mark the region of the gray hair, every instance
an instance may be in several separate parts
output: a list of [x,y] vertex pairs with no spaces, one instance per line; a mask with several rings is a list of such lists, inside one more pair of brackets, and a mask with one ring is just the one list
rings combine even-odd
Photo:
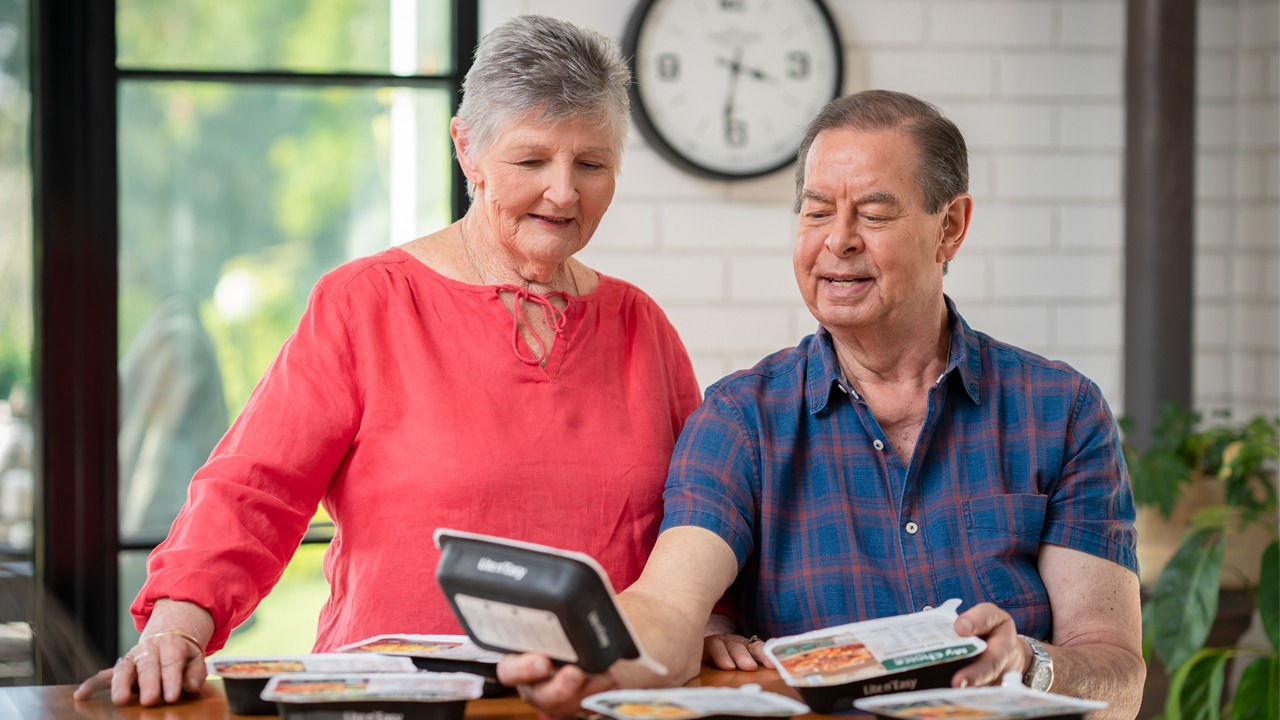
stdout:
[[817,136],[825,130],[851,129],[865,131],[902,129],[914,139],[919,153],[917,180],[923,190],[925,210],[931,214],[941,211],[947,202],[968,190],[968,156],[964,138],[955,124],[944,116],[936,106],[908,94],[885,90],[869,90],[837,98],[827,104],[809,125],[799,148],[795,178],[796,184],[795,212],[799,212],[803,196],[807,154]]
[[463,98],[456,114],[466,127],[473,154],[485,151],[510,124],[531,113],[544,120],[559,121],[575,118],[596,118],[610,132],[616,148],[621,151],[628,129],[630,71],[615,42],[600,33],[557,19],[531,14],[510,19],[486,34],[477,48],[472,66],[463,83]]

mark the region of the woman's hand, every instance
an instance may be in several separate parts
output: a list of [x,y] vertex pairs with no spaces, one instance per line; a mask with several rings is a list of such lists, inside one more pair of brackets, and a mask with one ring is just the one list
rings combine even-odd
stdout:
[[718,668],[724,670],[734,670],[755,671],[762,665],[767,668],[773,668],[772,663],[764,652],[764,642],[754,635],[750,639],[742,636],[736,622],[724,615],[712,613],[705,626],[702,658],[703,662],[711,662]]
[[129,704],[136,695],[141,706],[151,706],[179,701],[184,693],[198,693],[203,687],[207,673],[205,662],[204,645],[212,631],[212,620],[206,611],[190,603],[162,600],[157,603],[150,619],[137,644],[117,660],[113,667],[105,669],[83,682],[74,693],[75,700],[86,700],[98,691],[110,689],[112,702],[118,706]]
[[704,636],[703,661],[709,661],[721,670],[733,670],[756,671],[761,666],[772,670],[773,664],[764,651],[764,641],[755,636],[748,638],[731,633]]

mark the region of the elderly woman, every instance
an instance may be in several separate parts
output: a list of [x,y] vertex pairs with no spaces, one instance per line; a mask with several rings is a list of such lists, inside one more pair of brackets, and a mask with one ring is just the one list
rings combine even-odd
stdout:
[[148,579],[131,607],[142,637],[113,667],[84,682],[75,695],[82,698],[109,684],[116,704],[173,702],[205,681],[204,655],[218,649],[278,580],[320,503],[337,527],[324,564],[331,594],[320,615],[316,652],[377,634],[457,632],[459,628],[433,577],[438,557],[431,535],[440,526],[489,533],[581,551],[598,558],[620,590],[639,577],[661,520],[661,492],[674,442],[700,395],[685,348],[659,307],[636,287],[594,271],[573,257],[589,242],[612,199],[628,122],[628,69],[614,45],[601,35],[549,18],[528,16],[509,21],[483,38],[450,131],[473,203],[464,217],[449,228],[334,269],[317,283],[302,319],[237,420],[190,485],[189,498],[166,541],[150,556]]

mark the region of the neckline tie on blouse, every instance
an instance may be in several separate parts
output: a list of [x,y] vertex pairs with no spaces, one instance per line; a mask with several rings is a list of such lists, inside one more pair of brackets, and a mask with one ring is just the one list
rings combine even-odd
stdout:
[[537,351],[530,350],[535,356],[531,359],[527,358],[520,352],[521,342],[520,323],[529,326],[521,301],[527,301],[542,308],[544,319],[553,330],[556,337],[562,336],[567,320],[565,312],[551,303],[550,298],[559,295],[568,303],[568,294],[561,291],[554,291],[542,296],[522,287],[508,284],[494,286],[495,294],[500,298],[502,291],[511,292],[514,296],[512,316],[513,321],[512,332],[512,349],[518,359],[528,365],[541,365],[547,354],[546,346],[538,334],[530,329],[537,346]]

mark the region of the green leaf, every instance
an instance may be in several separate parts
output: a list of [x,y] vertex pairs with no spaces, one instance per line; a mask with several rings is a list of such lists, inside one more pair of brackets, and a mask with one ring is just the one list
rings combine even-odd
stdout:
[[1246,667],[1240,678],[1231,709],[1231,720],[1280,720],[1280,656],[1272,655],[1256,659]]
[[1195,530],[1188,534],[1160,575],[1152,596],[1153,646],[1166,668],[1178,668],[1203,646],[1217,612],[1220,573],[1225,549],[1225,535],[1220,529]]
[[1152,657],[1153,645],[1154,623],[1152,608],[1154,604],[1148,600],[1142,604],[1142,651],[1144,662],[1149,664]]
[[1263,553],[1257,598],[1258,609],[1264,629],[1274,652],[1280,653],[1280,540],[1273,540]]
[[1190,519],[1192,529],[1215,530],[1224,530],[1238,524],[1238,518],[1239,512],[1233,507],[1226,505],[1213,505],[1199,510]]
[[1197,653],[1185,664],[1179,667],[1171,676],[1165,713],[1167,720],[1220,720],[1223,687],[1225,678],[1225,667],[1230,651],[1219,649],[1206,649]]

